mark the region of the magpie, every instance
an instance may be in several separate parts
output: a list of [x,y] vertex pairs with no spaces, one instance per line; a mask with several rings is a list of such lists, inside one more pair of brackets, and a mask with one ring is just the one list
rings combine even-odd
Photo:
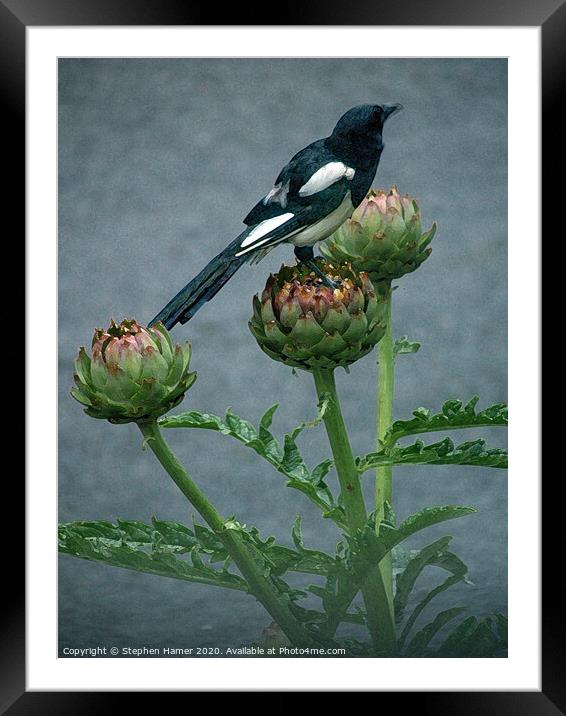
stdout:
[[351,216],[355,208],[362,202],[374,179],[383,148],[382,132],[385,121],[403,107],[399,104],[372,105],[366,104],[351,108],[339,119],[330,136],[313,142],[293,156],[277,177],[273,187],[251,210],[244,219],[245,229],[168,303],[150,322],[150,327],[160,320],[168,330],[178,323],[184,324],[207,302],[212,298],[243,264],[257,262],[276,246],[284,242],[293,244],[296,258],[317,275],[324,284],[337,287],[322,271],[314,259],[313,246],[333,233]]

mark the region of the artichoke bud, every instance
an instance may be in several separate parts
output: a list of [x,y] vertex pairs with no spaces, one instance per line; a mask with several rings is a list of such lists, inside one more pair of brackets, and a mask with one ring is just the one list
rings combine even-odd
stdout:
[[339,288],[326,287],[316,274],[301,264],[294,266],[282,266],[278,273],[269,277],[260,298],[256,295],[253,301],[254,310],[249,326],[261,349],[272,358],[293,367],[307,370],[323,368],[330,369],[340,366],[347,366],[370,352],[385,333],[385,293],[377,293],[367,274],[354,271],[349,263],[332,263],[324,259],[317,259],[318,264],[326,275],[339,284]]
[[372,281],[396,279],[415,270],[427,259],[432,250],[429,245],[436,231],[436,223],[428,231],[422,233],[419,206],[415,200],[406,195],[400,195],[395,185],[389,192],[370,190],[366,197],[346,222],[320,246],[321,253],[330,260],[335,262],[348,261],[356,271],[364,271],[368,273]]
[[133,319],[125,320],[118,324],[112,320],[107,330],[95,329],[90,354],[82,347],[75,362],[75,384],[70,393],[81,404],[88,415],[115,423],[123,423],[155,419],[177,405],[196,378],[196,373],[188,371],[192,349],[187,341],[183,346],[173,344],[167,331],[160,322],[150,328],[143,327]]

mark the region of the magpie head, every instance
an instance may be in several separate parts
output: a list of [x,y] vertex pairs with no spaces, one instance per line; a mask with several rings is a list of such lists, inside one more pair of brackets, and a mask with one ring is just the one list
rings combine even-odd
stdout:
[[403,108],[401,104],[392,104],[376,105],[366,104],[351,108],[339,119],[333,131],[332,136],[344,139],[364,137],[376,139],[380,138],[385,121]]

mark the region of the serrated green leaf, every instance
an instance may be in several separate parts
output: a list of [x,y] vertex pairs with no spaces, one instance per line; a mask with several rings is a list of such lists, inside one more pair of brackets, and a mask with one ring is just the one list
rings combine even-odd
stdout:
[[328,591],[323,587],[321,587],[317,585],[309,585],[307,588],[309,592],[324,599],[328,593]]
[[292,536],[293,542],[295,546],[298,551],[304,551],[304,546],[302,534],[301,523],[302,519],[300,515],[297,515],[294,521],[292,528]]
[[[134,523],[136,530],[134,542],[128,539],[132,532],[132,523],[122,522],[115,526],[106,522],[76,522],[59,525],[59,552],[80,558],[137,571],[193,582],[247,591],[247,584],[240,576],[225,570],[216,570],[200,558],[198,543],[190,550],[191,563],[182,552],[187,552],[187,535],[183,532],[183,538],[174,544],[167,543],[174,534],[179,535],[178,523],[166,523],[156,520],[159,529],[153,529],[146,525],[143,529],[140,523]],[[142,535],[146,536],[147,542],[141,542]]]
[[309,585],[307,589],[309,593],[317,596],[322,600],[324,612],[316,612],[316,621],[320,627],[320,633],[328,638],[332,638],[340,623],[345,622],[360,624],[365,624],[365,619],[363,613],[352,613],[347,610],[360,588],[360,579],[353,570],[352,558],[349,548],[341,541],[336,546],[336,555],[334,559],[323,553],[305,548],[300,528],[300,519],[296,518],[293,528],[293,538],[296,546],[306,560],[311,556],[318,565],[323,565],[325,570],[326,578],[324,586],[318,585]]
[[408,336],[405,335],[396,340],[393,347],[394,356],[403,354],[407,354],[416,353],[422,345],[418,342],[409,341]]
[[332,395],[323,392],[317,406],[317,415],[312,420],[305,422],[294,428],[290,434],[293,440],[302,432],[306,429],[315,427],[321,423],[332,402]]
[[416,634],[408,645],[404,654],[405,657],[427,656],[427,648],[430,642],[434,637],[445,625],[465,611],[468,607],[453,607],[453,608],[443,611],[436,615],[433,621],[428,624]]
[[122,532],[119,527],[108,521],[77,521],[73,523],[75,533],[84,538],[94,538],[120,542],[123,537]]
[[417,604],[412,613],[406,622],[399,638],[399,647],[401,648],[405,642],[414,624],[427,605],[437,596],[454,585],[460,582],[465,581],[468,569],[461,559],[451,552],[441,550],[436,554],[431,554],[428,561],[428,565],[438,567],[450,573],[449,577],[436,587],[429,591],[423,599]]
[[233,413],[231,409],[227,409],[224,420],[225,423],[228,427],[230,434],[238,435],[244,443],[248,443],[257,439],[258,433],[254,426],[248,421]]
[[161,426],[167,428],[195,428],[208,429],[225,433],[230,434],[230,429],[221,418],[215,415],[206,413],[202,413],[198,411],[186,411],[182,413],[174,416],[168,415],[158,421]]
[[[119,520],[117,525],[102,521],[76,522],[59,525],[59,548],[61,552],[81,558],[153,574],[237,589],[247,589],[246,583],[240,576],[229,571],[230,558],[219,536],[207,527],[194,523],[193,530],[177,522],[160,520],[153,518],[151,526],[138,522]],[[279,577],[289,571],[326,576],[335,563],[335,559],[321,551],[303,548],[298,551],[275,543],[273,536],[263,540],[256,528],[247,529],[234,520],[228,520],[225,526],[238,531],[247,543],[254,559],[267,577]],[[220,571],[212,566],[218,562],[224,563]],[[292,594],[292,588],[286,585],[287,592]]]
[[190,557],[194,567],[201,569],[205,569],[205,565],[203,560],[197,547],[196,547],[190,551]]
[[436,443],[426,445],[419,439],[411,446],[386,448],[357,458],[356,462],[359,472],[365,472],[383,466],[419,464],[440,465],[462,465],[501,468],[508,468],[508,458],[506,449],[487,449],[485,440],[480,439],[466,442],[456,446],[448,437]]
[[454,628],[443,642],[436,652],[436,656],[445,656],[458,655],[461,646],[466,643],[469,637],[476,631],[478,619],[474,616],[470,616],[465,619]]
[[390,544],[393,542],[398,545],[401,540],[394,533],[399,533],[403,539],[421,530],[448,520],[459,518],[476,512],[475,508],[467,506],[458,506],[448,505],[446,506],[435,506],[424,508],[418,512],[404,519],[398,528],[392,528],[389,532],[389,536],[385,536],[386,541]]
[[503,651],[507,648],[507,619],[501,614],[495,614],[484,618],[470,617],[462,621],[446,638],[433,655],[441,657],[465,657],[469,658],[492,657]]
[[381,522],[379,536],[376,533],[374,524],[370,521],[366,527],[354,538],[350,538],[356,552],[364,556],[373,564],[379,563],[393,548],[400,544],[408,537],[428,527],[453,519],[468,515],[476,512],[475,508],[462,506],[450,506],[435,506],[426,508],[408,517],[397,527],[393,526],[386,522]]
[[[237,529],[256,555],[257,559],[264,562],[264,567],[268,567],[273,575],[280,576],[289,571],[321,575],[326,576],[336,560],[322,551],[306,549],[303,545],[294,550],[288,547],[276,544],[274,537],[261,538],[257,528],[247,529],[234,521],[232,529]],[[297,538],[296,521],[294,528],[293,539]]]
[[215,555],[217,559],[226,559],[228,555],[222,542],[219,536],[210,529],[200,524],[194,523],[193,526],[194,534],[200,545],[203,550]]
[[508,423],[508,409],[506,403],[497,403],[479,412],[475,409],[480,397],[476,395],[464,405],[461,400],[449,400],[444,403],[442,412],[430,416],[430,411],[424,408],[419,408],[413,412],[413,418],[405,421],[399,420],[394,422],[383,440],[383,446],[392,446],[400,439],[411,435],[445,430],[502,426],[506,427]]
[[280,405],[274,404],[267,409],[260,420],[260,434],[262,430],[268,431],[271,426],[274,414]]
[[394,607],[396,621],[398,625],[403,621],[404,612],[417,579],[426,567],[431,564],[433,560],[445,551],[452,538],[453,537],[447,536],[441,538],[419,550],[413,557],[409,559],[405,567],[398,575],[396,579],[396,586],[394,602]]
[[320,484],[333,466],[334,464],[333,459],[327,459],[314,467],[311,474],[311,481],[316,484]]
[[284,451],[280,466],[283,473],[288,476],[303,481],[309,481],[310,473],[303,459],[292,435],[285,435],[284,442]]
[[315,610],[305,608],[293,602],[290,607],[293,614],[298,620],[305,624],[320,624],[324,622],[327,616],[322,612]]
[[321,509],[324,515],[331,518],[340,526],[344,526],[343,512],[336,504],[335,500],[324,479],[333,465],[333,460],[324,460],[311,471],[306,464],[296,443],[296,438],[306,429],[316,426],[322,421],[331,401],[331,396],[324,394],[318,406],[317,414],[315,418],[298,426],[285,436],[282,447],[269,430],[277,405],[271,406],[262,417],[257,431],[250,422],[228,411],[224,419],[217,416],[196,411],[187,411],[175,416],[166,416],[158,421],[161,426],[167,428],[196,428],[212,430],[233,437],[265,459],[279,472],[288,478],[286,485],[302,492]]
[[127,541],[142,543],[151,542],[151,538],[153,530],[153,527],[139,521],[123,520],[119,518],[117,520],[117,525],[123,533],[124,536]]
[[161,521],[153,516],[152,523],[155,531],[163,540],[166,545],[173,545],[191,550],[195,547],[199,547],[200,545],[198,540],[190,529],[180,523],[169,521]]
[[[352,601],[360,589],[362,577],[357,575],[355,571],[343,560],[337,559],[333,566],[329,568],[326,581],[324,586],[310,585],[307,590],[321,598],[326,617],[323,629],[328,635],[332,636],[341,622],[346,621],[352,621],[351,616],[348,620],[348,609]],[[355,623],[364,623],[363,618],[355,621]]]

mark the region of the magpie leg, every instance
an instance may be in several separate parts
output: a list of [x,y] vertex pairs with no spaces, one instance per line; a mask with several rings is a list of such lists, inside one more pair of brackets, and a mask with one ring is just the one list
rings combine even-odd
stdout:
[[294,252],[298,261],[306,266],[320,278],[324,285],[330,288],[335,289],[339,288],[341,284],[338,282],[333,281],[319,268],[314,259],[314,252],[312,246],[304,246],[302,247],[295,247]]
[[341,283],[331,280],[318,266],[313,259],[302,262],[316,274],[321,280],[324,285],[332,289],[340,288]]

